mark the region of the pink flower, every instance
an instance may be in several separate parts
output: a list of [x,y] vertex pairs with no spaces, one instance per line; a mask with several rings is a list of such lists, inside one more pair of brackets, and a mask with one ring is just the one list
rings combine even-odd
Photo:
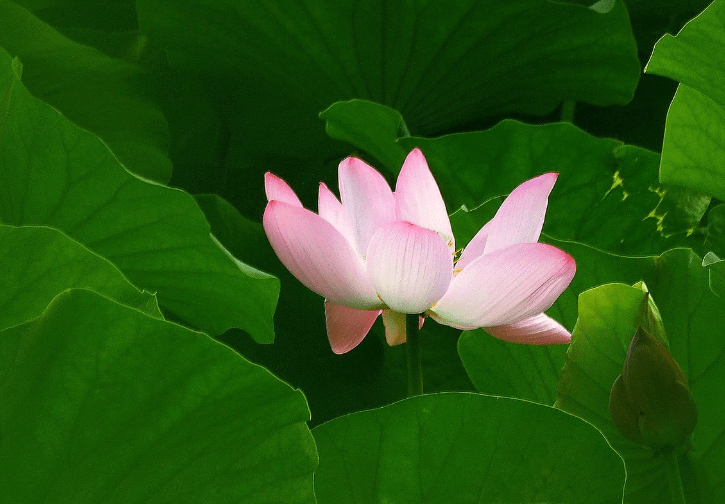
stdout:
[[382,312],[388,344],[395,345],[405,342],[405,314],[424,314],[443,324],[461,329],[483,328],[493,336],[509,341],[532,344],[568,343],[571,336],[565,328],[544,313],[570,283],[575,273],[575,262],[568,254],[552,246],[537,242],[543,225],[548,199],[558,174],[548,173],[525,182],[516,188],[503,203],[494,218],[480,230],[456,260],[456,249],[449,219],[441,194],[421,151],[415,148],[407,157],[400,172],[394,193],[380,173],[359,159],[350,156],[339,164],[340,202],[323,182],[319,188],[319,215],[305,209],[292,189],[280,178],[270,173],[265,174],[265,188],[268,202],[263,219],[264,228],[275,253],[292,274],[313,291],[324,296],[328,337],[333,351],[339,354],[347,352],[359,344]]

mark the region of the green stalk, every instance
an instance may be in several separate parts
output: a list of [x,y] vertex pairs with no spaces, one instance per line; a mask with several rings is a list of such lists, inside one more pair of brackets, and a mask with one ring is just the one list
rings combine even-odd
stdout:
[[423,394],[423,384],[421,360],[419,329],[419,314],[406,314],[406,341],[405,345],[406,349],[408,380],[408,397],[419,395]]
[[575,101],[571,100],[566,100],[562,103],[560,115],[560,121],[565,122],[574,123]]
[[666,456],[666,471],[671,493],[671,500],[672,504],[686,504],[682,482],[679,470],[678,458],[675,449],[670,454]]

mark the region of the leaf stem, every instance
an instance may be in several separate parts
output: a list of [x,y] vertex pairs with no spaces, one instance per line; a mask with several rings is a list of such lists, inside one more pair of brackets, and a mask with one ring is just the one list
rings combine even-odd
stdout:
[[406,314],[406,349],[408,380],[408,397],[419,395],[423,394],[423,384],[420,345],[419,328],[419,314]]
[[576,102],[572,100],[566,100],[562,103],[560,115],[560,120],[563,122],[574,123],[575,105]]
[[674,450],[670,454],[666,456],[666,471],[671,493],[671,500],[672,504],[686,504],[682,482],[679,469],[679,465],[676,451]]

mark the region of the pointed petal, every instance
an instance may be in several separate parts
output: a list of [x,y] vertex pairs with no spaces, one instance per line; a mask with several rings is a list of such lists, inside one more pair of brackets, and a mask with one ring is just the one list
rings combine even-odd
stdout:
[[380,228],[371,240],[367,256],[367,264],[368,274],[380,298],[393,310],[403,313],[422,313],[442,297],[451,281],[453,264],[452,256],[443,238],[435,232],[404,221],[398,221]]
[[454,277],[446,294],[430,311],[437,321],[455,327],[492,327],[512,324],[543,312],[550,307],[572,280],[576,268],[574,260],[566,253],[552,246],[541,243],[526,243],[511,246],[493,253],[480,256]]
[[343,236],[329,223],[311,211],[279,201],[274,200],[267,204],[263,218],[263,225],[269,241],[278,257],[291,273],[306,286],[330,301],[361,309],[374,309],[383,307],[367,276],[364,262]]
[[448,242],[451,249],[456,250],[449,218],[442,196],[435,180],[421,151],[416,147],[408,155],[399,174],[396,185],[395,196],[398,220],[404,220],[439,233]]
[[482,227],[464,249],[455,265],[455,270],[460,270],[464,268],[475,259],[484,253],[490,227],[492,221],[489,221]]
[[321,217],[332,224],[348,241],[355,250],[356,244],[354,231],[348,215],[341,203],[337,198],[324,183],[320,183],[318,194],[318,212]]
[[326,301],[325,306],[326,326],[328,338],[333,352],[337,354],[343,354],[355,348],[365,337],[381,312],[380,310],[360,310]]
[[361,256],[365,255],[371,238],[378,228],[395,220],[395,202],[393,194],[385,178],[376,170],[359,159],[350,157],[342,161],[339,166],[339,183],[341,200],[355,232],[357,247]]
[[548,202],[548,197],[558,177],[558,173],[546,173],[521,184],[507,197],[492,220],[488,232],[488,237],[485,248],[485,253],[489,253],[517,243],[534,243],[538,241],[542,229]]
[[529,344],[533,345],[566,344],[570,343],[571,339],[571,334],[563,326],[553,319],[542,313],[512,324],[494,327],[485,327],[485,331],[495,337],[509,342]]
[[301,207],[303,206],[298,197],[287,183],[279,177],[268,171],[265,175],[265,191],[268,202],[274,200],[284,202],[294,206]]
[[391,347],[405,343],[407,338],[406,329],[406,316],[404,313],[396,312],[392,310],[383,310],[383,320],[385,328],[385,332],[386,340]]

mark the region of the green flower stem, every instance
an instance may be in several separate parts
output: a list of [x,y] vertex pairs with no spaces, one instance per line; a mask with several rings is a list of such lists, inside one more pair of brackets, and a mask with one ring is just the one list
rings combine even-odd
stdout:
[[423,384],[421,360],[419,330],[419,314],[408,314],[406,317],[406,341],[405,345],[406,349],[408,377],[408,397],[419,395],[423,394]]
[[673,452],[666,456],[666,471],[671,493],[671,500],[672,504],[686,504],[679,468],[678,460],[676,451],[673,450]]
[[565,122],[574,123],[575,101],[571,100],[565,100],[562,104],[560,116],[560,121]]

